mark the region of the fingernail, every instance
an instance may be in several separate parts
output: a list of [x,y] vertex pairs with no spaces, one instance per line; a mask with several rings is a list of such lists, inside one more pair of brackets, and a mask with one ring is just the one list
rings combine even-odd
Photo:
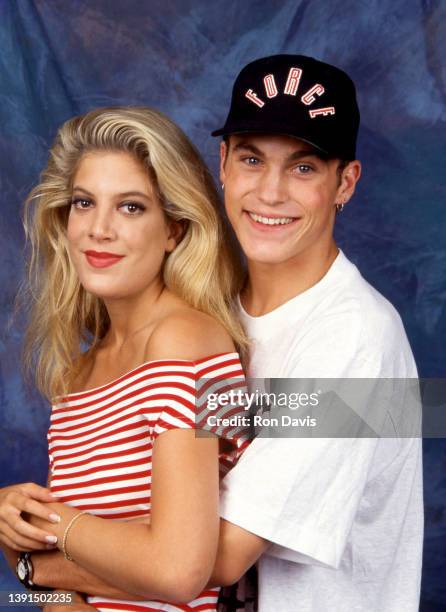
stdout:
[[56,549],[56,545],[52,544],[46,544],[45,548],[48,550],[54,550]]
[[57,543],[57,537],[53,535],[47,535],[46,537],[45,535],[45,540],[50,543],[55,544]]
[[52,522],[57,523],[58,523],[61,521],[61,517],[58,514],[52,513],[49,516],[49,518]]

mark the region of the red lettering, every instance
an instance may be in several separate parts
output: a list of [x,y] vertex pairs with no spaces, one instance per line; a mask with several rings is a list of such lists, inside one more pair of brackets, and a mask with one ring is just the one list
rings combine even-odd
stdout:
[[250,89],[245,93],[245,97],[261,108],[266,104],[262,101],[252,89]]
[[302,72],[301,68],[292,67],[289,71],[284,91],[284,94],[295,96],[297,92],[298,86],[301,78]]
[[264,85],[267,97],[270,98],[277,96],[278,92],[277,88],[273,74],[269,74],[264,77],[263,82],[264,80]]
[[315,95],[320,96],[324,93],[325,89],[324,88],[321,84],[316,84],[311,88],[301,97],[301,101],[305,104],[307,105],[311,105],[316,100]]
[[321,108],[317,109],[309,110],[309,114],[311,118],[314,118],[321,115],[323,116],[334,115],[335,113],[335,107],[324,107],[326,108]]

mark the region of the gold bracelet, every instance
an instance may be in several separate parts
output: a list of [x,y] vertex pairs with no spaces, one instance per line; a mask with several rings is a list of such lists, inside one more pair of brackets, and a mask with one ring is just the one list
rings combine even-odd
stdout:
[[66,560],[73,561],[73,559],[68,553],[66,549],[66,547],[67,537],[70,530],[78,519],[82,517],[87,512],[81,511],[72,518],[68,524],[66,528],[63,536],[62,547],[62,551]]

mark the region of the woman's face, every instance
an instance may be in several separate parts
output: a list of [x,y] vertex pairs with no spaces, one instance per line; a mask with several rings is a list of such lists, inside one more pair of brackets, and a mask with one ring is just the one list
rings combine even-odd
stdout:
[[68,221],[67,234],[69,254],[84,288],[96,296],[106,299],[120,299],[135,296],[157,285],[162,273],[164,256],[175,248],[178,229],[178,223],[167,221],[151,180],[140,162],[129,153],[98,151],[84,154],[73,178],[72,202]]

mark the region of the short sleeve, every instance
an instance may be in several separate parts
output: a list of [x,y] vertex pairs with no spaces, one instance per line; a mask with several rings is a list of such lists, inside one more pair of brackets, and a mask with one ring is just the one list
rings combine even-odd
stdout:
[[[182,371],[172,372],[169,378],[165,383],[160,400],[161,409],[154,425],[153,430],[154,439],[164,432],[173,429],[194,429],[203,432],[210,432],[227,439],[234,439],[236,447],[241,447],[242,443],[237,441],[240,434],[237,427],[214,426],[214,421],[216,416],[222,420],[230,415],[233,404],[229,406],[223,402],[223,395],[240,390],[246,391],[244,373],[237,353],[225,353],[194,361],[186,362]],[[236,407],[240,411],[244,408]]]
[[179,392],[173,385],[164,392],[161,400],[163,405],[159,413],[153,428],[153,438],[155,439],[161,434],[167,431],[175,429],[196,429],[197,415],[195,397],[195,391],[193,385],[188,391]]
[[229,472],[222,482],[220,515],[225,519],[274,543],[267,553],[288,560],[338,568],[366,482],[377,443],[376,439],[258,439],[252,442],[234,469]]

